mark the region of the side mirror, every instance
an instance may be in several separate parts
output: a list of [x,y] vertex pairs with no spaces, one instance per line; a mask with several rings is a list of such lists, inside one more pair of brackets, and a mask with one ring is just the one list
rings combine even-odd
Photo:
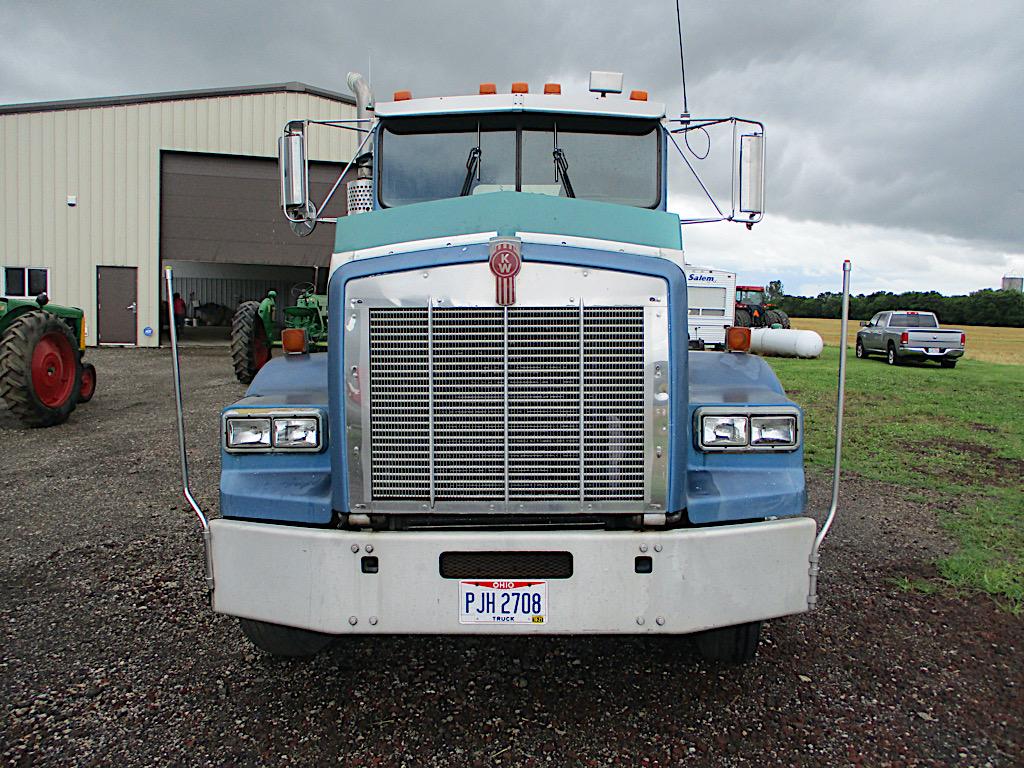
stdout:
[[316,208],[310,199],[309,188],[308,160],[306,151],[305,124],[301,121],[293,121],[286,124],[284,134],[278,139],[279,167],[281,187],[281,203],[285,216],[292,224],[293,230],[300,236],[311,234],[315,225]]
[[758,221],[763,213],[764,183],[764,157],[765,149],[763,132],[740,135],[739,160],[739,172],[740,190],[739,211],[750,215],[750,221]]
[[859,327],[869,327],[870,323],[867,321],[860,321],[859,325],[861,326]]

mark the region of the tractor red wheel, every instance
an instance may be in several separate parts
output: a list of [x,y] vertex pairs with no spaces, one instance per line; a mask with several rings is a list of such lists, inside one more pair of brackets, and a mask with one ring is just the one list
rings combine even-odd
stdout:
[[249,301],[239,305],[234,316],[232,324],[231,349],[232,363],[238,381],[245,384],[250,383],[259,371],[272,358],[272,345],[267,333],[262,319],[259,315],[259,302]]
[[28,426],[46,427],[64,423],[78,402],[82,368],[79,363],[76,338],[71,328],[59,317],[43,310],[26,312],[13,320],[0,338],[0,396],[16,416]]
[[90,401],[95,393],[97,381],[96,370],[94,366],[90,363],[86,363],[82,365],[81,381],[79,391],[79,403],[86,403]]

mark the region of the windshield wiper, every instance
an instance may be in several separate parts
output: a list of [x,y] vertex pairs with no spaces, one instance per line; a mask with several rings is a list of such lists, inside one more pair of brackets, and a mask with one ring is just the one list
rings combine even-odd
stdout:
[[553,152],[557,172],[556,175],[563,183],[567,197],[575,198],[575,194],[568,174],[568,163],[566,159],[564,151],[560,147],[556,147]]
[[466,166],[467,170],[460,196],[467,196],[470,194],[473,180],[480,162],[481,150],[479,146],[471,148],[467,159]]

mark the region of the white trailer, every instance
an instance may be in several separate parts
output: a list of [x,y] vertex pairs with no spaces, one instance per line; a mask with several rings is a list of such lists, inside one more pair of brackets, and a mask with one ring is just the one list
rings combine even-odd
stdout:
[[725,341],[725,330],[734,324],[736,273],[687,265],[686,269],[687,285],[689,338],[691,346],[724,347]]

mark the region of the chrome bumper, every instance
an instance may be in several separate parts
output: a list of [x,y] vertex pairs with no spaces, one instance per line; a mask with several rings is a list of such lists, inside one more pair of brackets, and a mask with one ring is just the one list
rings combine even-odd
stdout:
[[[439,633],[456,634],[685,633],[808,611],[809,578],[808,561],[816,531],[813,519],[801,517],[774,521],[662,532],[563,531],[556,532],[462,531],[363,532],[312,529],[220,519],[211,521],[211,556],[216,583],[212,606],[220,613],[335,634]],[[541,625],[478,625],[458,623],[459,580],[441,577],[438,564],[442,552],[567,551],[573,555],[572,576],[548,581],[548,621]],[[636,573],[636,557],[651,557],[651,573]],[[371,551],[378,564],[377,573],[364,573],[363,560]]]

